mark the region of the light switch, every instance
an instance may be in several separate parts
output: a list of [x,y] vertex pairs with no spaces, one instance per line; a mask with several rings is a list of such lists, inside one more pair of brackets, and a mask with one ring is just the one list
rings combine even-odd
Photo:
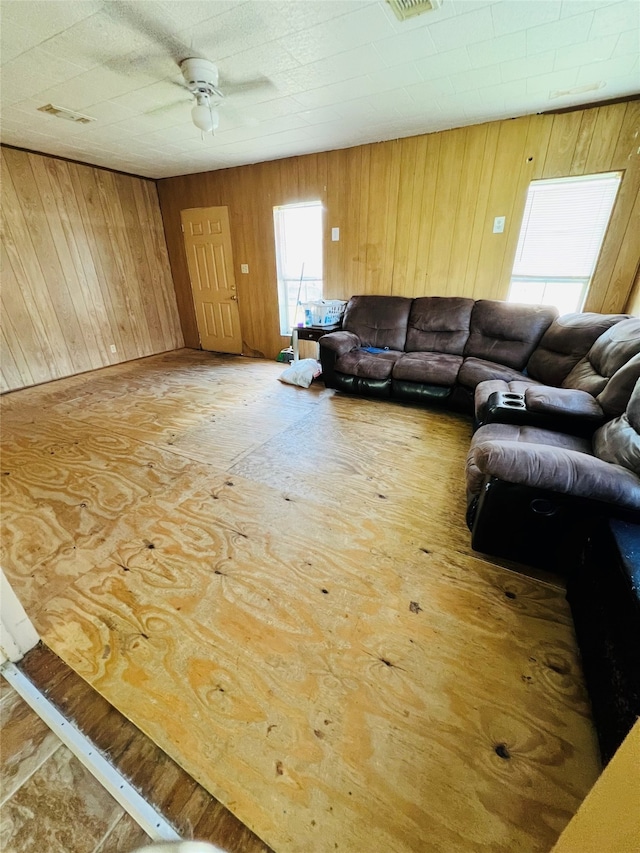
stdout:
[[332,241],[339,241],[340,237],[340,231],[339,227],[333,227],[331,230],[331,237]]
[[241,273],[244,274],[248,274],[249,272],[249,265],[247,264],[241,264]]
[[494,222],[493,229],[493,233],[504,233],[505,223],[506,216],[498,216],[500,217],[495,217]]

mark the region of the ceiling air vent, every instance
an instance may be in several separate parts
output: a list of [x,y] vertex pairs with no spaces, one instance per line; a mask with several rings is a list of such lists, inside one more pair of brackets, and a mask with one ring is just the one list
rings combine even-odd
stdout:
[[96,120],[95,118],[78,113],[65,108],[54,106],[56,105],[48,104],[37,109],[38,110],[67,120],[83,124],[87,124]]
[[443,0],[386,0],[394,12],[397,18],[402,21],[421,14],[425,12],[437,9],[441,6]]

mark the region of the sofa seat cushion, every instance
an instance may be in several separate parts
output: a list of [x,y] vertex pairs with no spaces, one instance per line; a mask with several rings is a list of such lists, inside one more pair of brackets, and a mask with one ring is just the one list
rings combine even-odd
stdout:
[[370,353],[363,349],[357,349],[341,355],[337,360],[335,366],[336,371],[342,373],[368,379],[383,380],[390,379],[394,364],[404,353],[397,351],[390,350],[380,353]]
[[404,380],[442,386],[454,386],[463,360],[461,356],[446,354],[426,352],[413,352],[402,355],[393,365],[392,378],[399,380]]
[[481,427],[475,434],[472,440],[466,464],[467,488],[469,493],[475,495],[480,492],[485,473],[477,463],[478,449],[481,445],[488,442],[497,445],[508,443],[511,447],[516,447],[521,444],[531,444],[541,446],[559,448],[585,454],[591,455],[591,445],[588,439],[542,429],[535,427],[496,423],[492,423]]
[[521,377],[520,379],[508,381],[501,379],[488,380],[481,382],[475,387],[474,398],[474,411],[477,422],[483,422],[488,400],[491,394],[496,392],[507,393],[511,393],[524,395],[529,388],[533,388],[540,385],[539,381],[526,377]]
[[410,352],[433,352],[458,355],[462,355],[468,338],[471,315],[474,305],[474,300],[470,298],[454,297],[421,297],[414,299],[409,318],[405,351]]
[[496,362],[518,371],[522,371],[544,333],[558,314],[557,309],[549,306],[523,305],[491,300],[478,300],[475,304],[471,315],[470,334],[464,350],[464,356]]
[[479,358],[465,358],[462,366],[458,375],[458,383],[468,388],[475,389],[480,382],[484,382],[488,380],[503,380],[507,382],[523,380],[525,378],[522,373],[509,367],[491,361],[487,361]]

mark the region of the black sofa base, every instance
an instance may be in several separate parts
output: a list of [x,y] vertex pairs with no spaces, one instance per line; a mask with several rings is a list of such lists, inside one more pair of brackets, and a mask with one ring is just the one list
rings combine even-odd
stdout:
[[349,375],[338,372],[334,372],[331,377],[324,376],[326,386],[349,394],[380,398],[393,399],[402,402],[425,403],[436,403],[448,401],[452,394],[452,388],[391,379],[379,380]]
[[[608,762],[640,715],[640,574],[640,526],[614,520],[600,525],[592,530],[580,560],[567,579],[567,598],[571,609],[603,762]],[[638,576],[634,583],[634,573]]]
[[472,533],[472,548],[477,551],[566,575],[568,570],[584,547],[588,536],[594,525],[604,522],[612,516],[633,522],[638,514],[610,504],[516,484],[489,477],[485,482],[479,496],[470,503],[466,519]]

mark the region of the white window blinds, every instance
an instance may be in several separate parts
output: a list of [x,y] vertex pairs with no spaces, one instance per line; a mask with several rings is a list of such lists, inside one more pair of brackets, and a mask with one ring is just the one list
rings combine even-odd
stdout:
[[535,181],[530,183],[512,276],[524,276],[540,278],[578,277],[589,278],[594,270],[619,186],[621,173],[617,172],[574,178]]

